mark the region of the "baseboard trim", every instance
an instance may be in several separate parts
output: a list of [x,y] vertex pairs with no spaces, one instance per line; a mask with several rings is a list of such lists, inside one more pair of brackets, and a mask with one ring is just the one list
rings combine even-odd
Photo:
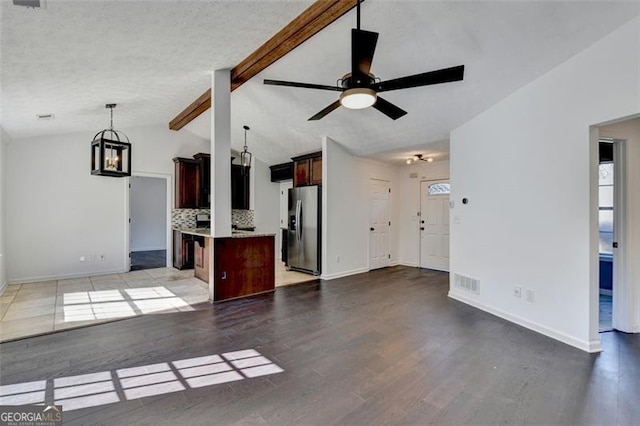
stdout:
[[590,353],[602,352],[602,347],[599,339],[588,341],[577,339],[564,333],[547,327],[542,325],[511,314],[484,304],[465,295],[449,290],[448,297],[469,305],[526,328],[574,347]]
[[167,247],[165,246],[160,246],[156,247],[148,247],[142,248],[130,249],[131,252],[152,251],[160,251],[167,250]]
[[0,296],[2,296],[7,288],[8,284],[9,284],[8,281],[5,281],[0,287]]
[[419,265],[417,263],[413,262],[408,262],[398,261],[397,264],[398,265],[410,267],[419,267]]
[[8,284],[24,283],[28,283],[44,281],[61,280],[68,279],[89,277],[96,276],[114,274],[124,273],[129,271],[121,270],[108,270],[104,271],[98,271],[64,274],[52,276],[46,276],[28,277],[13,279],[8,280]]
[[319,277],[324,280],[331,280],[335,279],[349,276],[364,273],[369,271],[369,269],[367,268],[359,268],[353,270],[341,272],[330,274],[323,274]]

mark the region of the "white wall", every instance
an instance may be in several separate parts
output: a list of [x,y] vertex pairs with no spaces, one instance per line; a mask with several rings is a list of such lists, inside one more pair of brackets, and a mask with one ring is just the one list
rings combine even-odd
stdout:
[[[625,283],[614,283],[614,303],[621,307],[622,318],[618,318],[614,313],[614,327],[625,332],[640,332],[640,261],[640,212],[640,158],[640,118],[600,127],[600,136],[626,140],[626,179],[625,184],[626,190],[623,195],[626,202],[626,238],[624,242],[627,270],[627,275],[623,278]],[[618,290],[622,290],[623,294],[618,294]]]
[[[85,132],[11,141],[6,148],[7,165],[6,222],[7,275],[10,282],[18,282],[98,274],[124,271],[126,266],[126,230],[128,214],[126,202],[127,179],[95,176],[90,175],[90,144],[93,134]],[[173,156],[191,156],[198,152],[209,152],[209,142],[186,131],[178,132],[170,131],[163,125],[123,129],[132,142],[132,172],[174,174]],[[79,262],[80,256],[97,256],[105,254],[105,261]]]
[[279,183],[271,182],[270,170],[267,164],[254,157],[251,173],[254,184],[252,190],[251,197],[253,200],[252,207],[254,211],[254,223],[257,231],[261,232],[276,233],[276,250],[278,246],[278,240],[280,240],[279,219],[280,210]]
[[369,257],[370,179],[389,180],[391,189],[390,207],[390,219],[392,223],[390,231],[391,264],[398,263],[398,226],[397,201],[397,172],[395,167],[385,164],[353,156],[337,142],[329,138],[323,138],[323,173],[322,264],[322,278],[330,279],[367,271],[369,267]]
[[134,176],[130,180],[131,187],[130,192],[130,208],[132,220],[130,230],[130,251],[166,250],[167,246],[166,225],[167,200],[166,179]]
[[5,207],[5,196],[6,192],[5,188],[6,180],[6,161],[5,146],[10,140],[9,136],[0,125],[0,295],[3,293],[7,284],[6,262],[5,241],[5,215],[4,211]]
[[[399,218],[399,249],[398,253],[399,263],[408,266],[419,266],[420,234],[419,230],[420,226],[418,214],[420,210],[420,181],[449,179],[449,161],[437,161],[432,163],[420,162],[409,165],[398,166]],[[418,174],[412,178],[411,173]]]
[[[590,126],[640,112],[640,19],[638,17],[452,132],[451,137],[451,199],[455,200],[451,230],[451,272],[480,279],[480,296],[451,287],[450,296],[585,350],[600,351],[597,329],[597,277],[592,277],[591,270],[597,271],[597,226],[594,218],[597,211],[596,192],[590,189],[597,176],[597,156],[592,148]],[[535,291],[535,301],[531,303],[512,296],[515,285]],[[467,196],[470,203],[464,207],[459,200]]]

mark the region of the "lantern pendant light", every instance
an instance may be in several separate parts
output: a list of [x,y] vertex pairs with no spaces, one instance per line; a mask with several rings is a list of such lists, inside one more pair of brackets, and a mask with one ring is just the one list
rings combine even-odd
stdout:
[[111,118],[110,127],[99,132],[95,135],[91,145],[92,153],[91,175],[97,175],[115,177],[123,177],[131,175],[131,144],[128,137],[124,133],[113,128],[113,110],[117,104],[106,104],[105,108],[110,109]]
[[243,152],[242,152],[240,157],[241,165],[243,166],[242,171],[244,175],[246,173],[245,172],[251,165],[252,158],[252,154],[248,151],[247,142],[247,133],[250,129],[248,126],[244,125],[243,127],[245,132],[244,137],[244,147]]

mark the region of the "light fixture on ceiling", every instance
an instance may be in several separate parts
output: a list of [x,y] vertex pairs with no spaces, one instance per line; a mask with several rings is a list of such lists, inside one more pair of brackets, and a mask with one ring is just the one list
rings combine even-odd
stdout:
[[91,145],[92,155],[92,163],[91,174],[96,175],[116,177],[131,176],[131,144],[128,137],[124,133],[113,128],[113,110],[117,104],[106,104],[105,108],[110,109],[111,117],[110,127],[99,132],[95,135]]
[[245,169],[251,166],[252,156],[251,152],[248,151],[247,142],[247,133],[250,129],[248,126],[244,125],[243,128],[245,132],[244,135],[244,144],[243,151],[240,156],[241,165],[243,166],[243,174]]
[[342,106],[351,109],[363,109],[374,105],[377,99],[377,95],[375,91],[369,88],[352,88],[344,91],[340,96],[340,102]]
[[420,161],[433,162],[433,158],[431,157],[423,158],[423,155],[421,154],[415,154],[413,157],[406,160],[406,164],[411,164]]

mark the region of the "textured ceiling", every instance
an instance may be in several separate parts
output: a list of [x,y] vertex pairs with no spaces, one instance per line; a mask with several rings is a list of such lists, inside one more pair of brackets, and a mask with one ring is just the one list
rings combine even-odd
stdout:
[[[248,140],[251,152],[271,165],[286,160],[293,155],[320,149],[322,135],[332,137],[356,155],[399,162],[411,154],[420,152],[446,158],[450,131],[640,14],[640,2],[484,1],[463,2],[445,1],[366,0],[362,6],[362,28],[381,33],[371,71],[383,80],[461,64],[466,65],[465,81],[385,93],[385,98],[409,112],[395,122],[373,109],[354,111],[340,108],[316,123],[306,119],[335,100],[338,93],[262,85],[265,78],[332,84],[349,70],[350,28],[355,27],[355,11],[346,15],[232,93],[232,147],[242,149],[243,123],[252,127]],[[104,103],[120,103],[115,112],[115,128],[158,123],[164,125],[210,86],[210,70],[234,66],[309,5],[311,1],[95,1],[91,2],[48,0],[46,10],[19,9],[6,0],[1,3],[2,125],[13,139],[73,131],[96,132],[109,124]],[[207,112],[183,129],[208,138],[211,131]],[[56,120],[37,123],[35,114],[56,113]]]

